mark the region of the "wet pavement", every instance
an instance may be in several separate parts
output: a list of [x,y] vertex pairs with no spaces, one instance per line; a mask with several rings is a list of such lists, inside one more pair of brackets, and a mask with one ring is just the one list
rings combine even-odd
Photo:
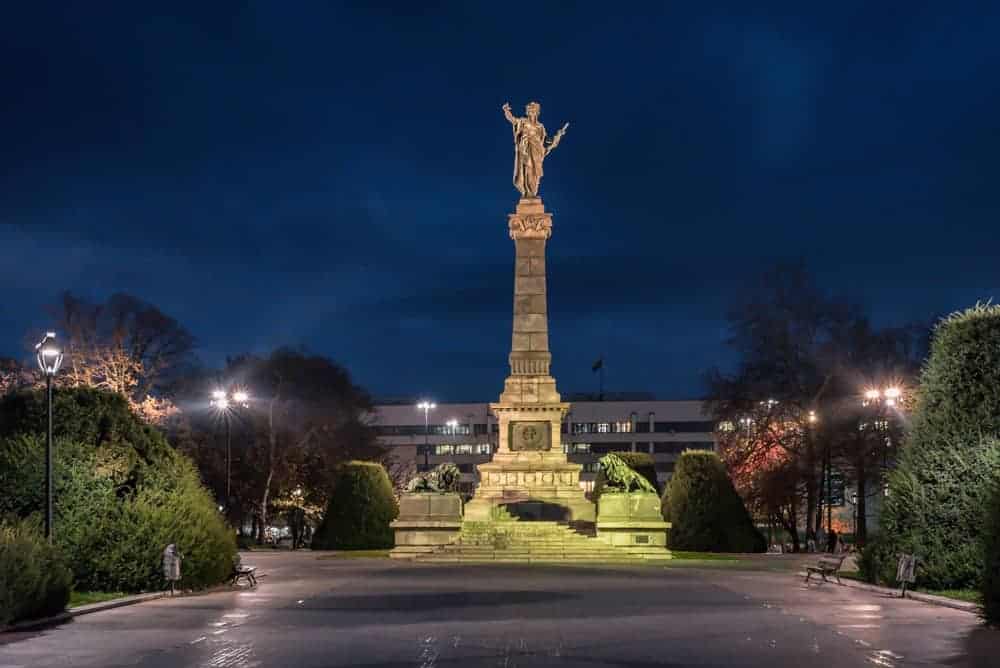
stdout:
[[984,629],[973,614],[830,584],[805,586],[793,573],[726,569],[415,565],[382,559],[320,559],[316,553],[252,553],[243,558],[265,574],[258,588],[156,601],[88,615],[49,630],[0,635],[0,668],[60,666],[167,668],[248,668],[260,666],[410,666],[432,668],[439,666],[609,666],[632,667],[675,666],[942,666],[983,668],[1000,666],[1000,632]]

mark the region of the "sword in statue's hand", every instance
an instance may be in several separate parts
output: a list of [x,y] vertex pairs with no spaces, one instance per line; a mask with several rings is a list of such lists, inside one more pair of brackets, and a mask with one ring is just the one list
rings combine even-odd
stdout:
[[546,150],[546,155],[556,148],[560,142],[562,138],[569,126],[568,121],[565,125],[556,132]]

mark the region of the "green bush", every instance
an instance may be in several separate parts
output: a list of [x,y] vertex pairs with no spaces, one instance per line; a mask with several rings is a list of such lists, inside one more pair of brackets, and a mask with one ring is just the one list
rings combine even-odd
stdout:
[[[89,390],[58,390],[55,408],[56,433],[54,470],[55,542],[64,554],[72,555],[70,562],[77,590],[137,591],[162,589],[165,583],[162,573],[162,551],[168,543],[176,543],[183,555],[181,587],[198,588],[218,583],[230,573],[235,552],[235,534],[224,522],[189,459],[173,450],[158,431],[141,423],[118,396]],[[43,505],[45,443],[41,423],[30,429],[45,399],[40,394],[24,393],[0,402],[0,487],[11,492],[0,497],[0,512],[27,517],[41,512]]]
[[398,516],[398,507],[388,475],[382,465],[374,462],[351,461],[341,466],[335,477],[327,510],[312,542],[313,549],[329,549],[354,550],[391,548],[394,544],[394,538],[390,523]]
[[37,525],[14,518],[0,523],[0,627],[16,621],[51,616],[63,610],[69,601],[72,578],[71,572],[58,549],[48,544]]
[[[660,490],[655,467],[655,462],[651,455],[645,453],[625,451],[626,452],[615,452],[627,465],[650,482],[655,489]],[[591,496],[592,500],[596,502],[602,493],[606,483],[606,479],[603,471],[598,471]]]
[[870,581],[893,583],[897,555],[910,552],[918,556],[917,584],[931,589],[958,589],[978,586],[982,572],[983,509],[989,504],[991,480],[1000,468],[1000,447],[995,439],[1000,433],[1000,306],[979,306],[947,317],[936,327],[930,354],[922,374],[908,436],[900,455],[898,466],[888,477],[889,492],[880,517],[880,533],[865,554],[865,575]]
[[1000,471],[994,478],[991,501],[987,507],[985,515],[986,528],[983,543],[983,568],[981,578],[981,591],[984,617],[990,623],[1000,625]]
[[730,479],[722,461],[715,453],[699,451],[686,451],[679,458],[673,475],[664,492],[664,506],[669,513],[668,519],[672,524],[669,535],[669,547],[676,550],[712,552],[763,552],[766,548],[765,538],[754,526],[751,518]]

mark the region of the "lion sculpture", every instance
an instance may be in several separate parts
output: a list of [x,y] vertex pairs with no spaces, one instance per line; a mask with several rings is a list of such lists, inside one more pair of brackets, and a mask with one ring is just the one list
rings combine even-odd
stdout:
[[627,493],[633,491],[656,493],[656,490],[648,480],[633,469],[620,457],[614,453],[609,453],[600,459],[599,463],[605,477],[607,490]]
[[428,492],[445,493],[456,493],[461,473],[454,463],[444,463],[425,473],[419,473],[409,480],[406,486],[406,491],[410,493]]

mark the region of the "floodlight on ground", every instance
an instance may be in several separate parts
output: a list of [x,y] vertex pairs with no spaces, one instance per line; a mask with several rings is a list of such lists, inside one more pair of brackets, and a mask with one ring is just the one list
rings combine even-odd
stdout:
[[886,388],[883,393],[886,399],[894,400],[899,398],[901,394],[900,388],[894,386]]
[[870,401],[874,401],[879,399],[881,395],[880,391],[877,389],[870,389],[865,391],[864,398]]
[[226,398],[226,391],[219,389],[217,389],[212,392],[212,398],[217,401],[221,400]]
[[245,405],[249,400],[249,394],[245,391],[236,391],[233,395],[233,399],[237,404]]
[[815,411],[809,411],[808,416],[808,422],[813,423],[817,422],[818,418]]

